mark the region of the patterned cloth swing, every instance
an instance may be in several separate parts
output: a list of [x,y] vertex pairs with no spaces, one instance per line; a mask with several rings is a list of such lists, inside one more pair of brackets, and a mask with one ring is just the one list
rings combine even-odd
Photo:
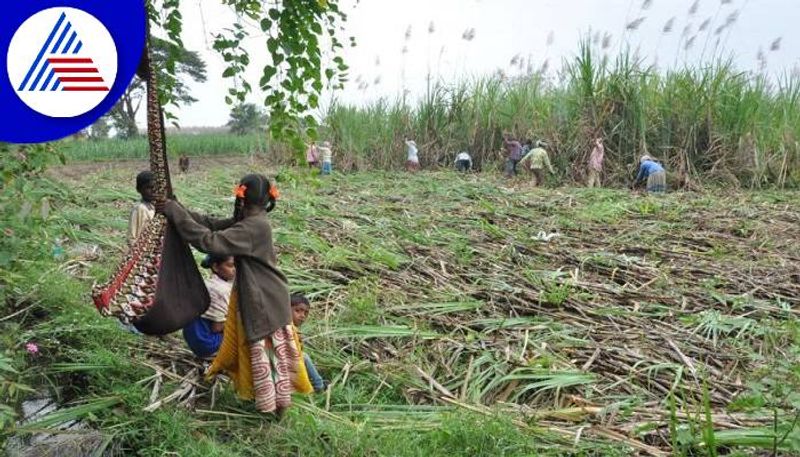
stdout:
[[[210,302],[209,295],[190,249],[163,215],[156,214],[128,250],[116,270],[108,281],[93,288],[92,298],[97,308],[103,315],[116,317],[125,324],[132,324],[142,333],[150,335],[165,335],[181,329],[198,316],[205,312]],[[156,72],[152,68],[151,48],[148,35],[148,42],[138,74],[147,82],[147,122],[150,157],[150,168],[155,176],[155,194],[157,200],[163,200],[173,195],[166,150],[163,112],[158,95]]]

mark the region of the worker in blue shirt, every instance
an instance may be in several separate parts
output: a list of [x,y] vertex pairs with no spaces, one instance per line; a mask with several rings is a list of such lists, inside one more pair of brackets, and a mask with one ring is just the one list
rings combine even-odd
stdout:
[[640,158],[640,162],[638,174],[631,186],[633,188],[646,179],[646,189],[648,193],[666,193],[666,172],[662,165],[648,155],[644,155]]

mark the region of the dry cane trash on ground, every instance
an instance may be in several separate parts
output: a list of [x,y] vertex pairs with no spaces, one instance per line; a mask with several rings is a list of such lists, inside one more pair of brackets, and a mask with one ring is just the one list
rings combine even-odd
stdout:
[[[273,216],[276,244],[293,288],[311,295],[314,324],[304,332],[307,347],[332,384],[328,394],[311,400],[298,399],[300,407],[326,418],[355,426],[363,421],[375,428],[429,428],[438,414],[456,410],[482,415],[505,415],[520,427],[552,435],[555,443],[612,442],[643,454],[670,455],[676,442],[674,434],[688,424],[710,424],[724,443],[726,431],[770,430],[775,423],[771,414],[739,412],[731,406],[752,393],[752,382],[773,374],[778,362],[798,363],[793,341],[800,305],[800,212],[792,194],[673,194],[659,199],[608,190],[546,190],[529,188],[524,181],[515,182],[511,193],[503,192],[491,176],[456,177],[443,172],[408,176],[365,174],[318,181],[284,172],[281,204]],[[203,366],[176,340],[141,339],[135,348],[136,362],[152,365],[153,375],[141,384],[152,392],[148,412],[173,404],[194,408],[202,418],[234,413],[215,410],[215,399],[226,383],[209,384],[202,379]],[[374,390],[373,400],[390,391],[402,393],[402,404],[337,405],[336,392],[357,380]],[[223,198],[204,199],[194,187],[182,202],[227,213]],[[793,419],[781,414],[781,425]]]

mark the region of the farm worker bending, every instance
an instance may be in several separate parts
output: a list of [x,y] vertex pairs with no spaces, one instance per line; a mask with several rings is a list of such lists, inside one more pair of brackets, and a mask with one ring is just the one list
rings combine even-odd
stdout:
[[419,161],[417,144],[412,140],[406,139],[405,142],[407,150],[406,170],[410,172],[416,171],[420,169],[420,165]]
[[330,142],[325,141],[319,149],[318,149],[322,159],[322,175],[330,175],[332,172],[332,152]]
[[235,191],[234,218],[218,220],[192,213],[175,201],[157,202],[157,208],[173,225],[183,240],[203,252],[233,256],[235,260],[236,274],[224,328],[222,344],[206,376],[211,376],[224,371],[232,380],[238,396],[244,399],[254,399],[256,408],[259,412],[275,412],[279,415],[291,405],[291,395],[294,390],[310,393],[310,389],[303,389],[297,384],[298,374],[305,372],[299,341],[292,325],[292,316],[287,278],[278,266],[268,215],[275,207],[278,196],[277,190],[264,175],[250,174],[241,179]]
[[594,147],[591,152],[587,166],[588,170],[588,174],[587,187],[601,187],[601,176],[604,160],[604,151],[603,138],[596,138]]
[[536,186],[543,184],[545,176],[544,173],[545,166],[551,174],[555,174],[549,158],[547,151],[544,149],[545,143],[537,140],[536,147],[529,152],[520,162],[530,170],[533,176],[533,185]]
[[319,152],[316,144],[312,142],[309,146],[306,152],[306,158],[309,168],[316,168],[319,164]]
[[640,165],[638,174],[631,186],[632,189],[645,179],[647,180],[646,185],[646,189],[648,193],[666,193],[666,176],[665,169],[656,161],[648,155],[643,155],[640,159]]
[[517,166],[522,156],[522,146],[519,141],[513,139],[510,135],[506,134],[504,137],[504,146],[507,152],[507,157],[505,169],[505,177],[510,178],[517,175]]
[[455,160],[455,164],[457,171],[462,172],[466,172],[472,169],[472,161],[471,157],[468,152],[462,151],[456,156]]
[[141,200],[132,209],[130,214],[128,240],[131,245],[133,244],[155,214],[155,209],[153,203],[155,199],[155,192],[154,188],[155,176],[151,171],[141,171],[136,178],[136,190],[141,196]]

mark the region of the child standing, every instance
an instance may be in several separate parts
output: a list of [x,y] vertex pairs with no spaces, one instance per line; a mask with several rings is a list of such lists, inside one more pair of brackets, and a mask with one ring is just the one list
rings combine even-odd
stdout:
[[603,139],[599,137],[595,139],[595,144],[593,149],[591,152],[588,164],[588,176],[587,187],[601,187],[601,176],[603,168],[604,156],[605,148],[604,150]]
[[505,175],[507,178],[511,178],[517,175],[517,166],[522,157],[522,146],[520,142],[516,140],[509,134],[504,134],[503,144],[506,149],[507,153],[505,169]]
[[308,147],[306,153],[306,157],[307,163],[309,168],[314,168],[318,167],[319,163],[319,152],[317,147],[315,143],[311,142]]
[[[298,338],[302,346],[302,339],[299,334],[299,330],[304,322],[307,318],[310,311],[310,302],[307,297],[301,294],[292,294],[291,301],[293,324],[298,334]],[[325,382],[316,369],[308,354],[304,352],[303,358],[309,379],[316,393],[324,392],[326,388]],[[302,347],[299,349],[302,351]]]
[[319,149],[319,153],[322,158],[322,175],[330,175],[332,172],[332,153],[331,146],[330,142],[326,141]]
[[291,405],[292,381],[301,363],[301,356],[293,331],[287,279],[277,265],[277,258],[273,247],[272,230],[266,215],[274,209],[278,195],[277,190],[264,175],[253,174],[243,177],[235,191],[234,217],[226,220],[217,220],[189,212],[174,200],[158,202],[157,206],[174,226],[184,240],[203,252],[233,256],[236,264],[235,285],[232,292],[220,349],[207,373],[208,377],[224,370],[230,377],[240,398],[255,400],[257,410],[263,412],[276,412],[279,416]]
[[155,191],[154,187],[155,181],[155,175],[150,171],[141,171],[136,178],[136,190],[141,196],[141,200],[132,209],[130,214],[128,238],[129,244],[133,244],[155,214],[155,209],[153,203],[155,199]]
[[414,172],[420,169],[419,155],[419,151],[416,143],[412,140],[407,139],[403,142],[405,142],[407,150],[407,154],[406,169],[409,172]]
[[228,306],[236,271],[233,257],[209,254],[200,265],[211,270],[211,278],[205,282],[210,296],[210,305],[206,312],[183,329],[183,336],[193,353],[201,358],[213,357],[217,353],[222,342],[224,326],[228,311]]
[[179,159],[179,167],[181,171],[181,172],[186,173],[188,172],[190,165],[190,161],[189,157],[185,154],[181,154],[180,158]]

